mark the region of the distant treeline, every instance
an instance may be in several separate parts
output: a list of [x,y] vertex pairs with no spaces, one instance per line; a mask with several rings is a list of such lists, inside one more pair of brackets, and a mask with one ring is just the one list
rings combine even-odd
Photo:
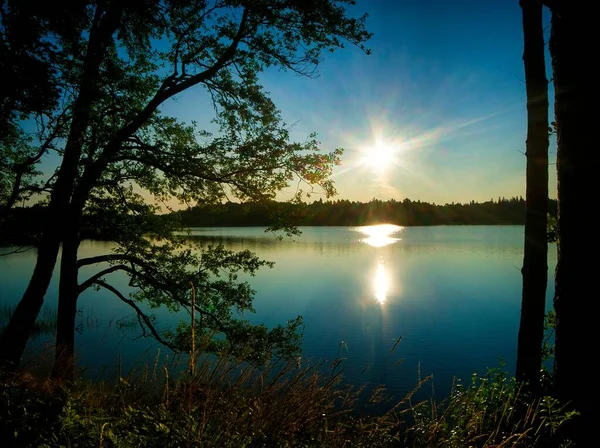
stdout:
[[[228,203],[217,205],[198,206],[178,213],[184,225],[189,226],[267,226],[283,222],[297,225],[316,226],[349,226],[388,223],[406,226],[451,225],[523,225],[525,221],[525,201],[521,196],[509,199],[501,198],[481,203],[455,203],[440,205],[406,199],[402,201],[391,200],[387,201],[375,200],[366,203],[346,200],[325,201],[321,200],[306,204],[293,204],[279,202],[263,203]],[[556,200],[550,200],[549,211],[552,216],[556,216]]]
[[[521,197],[508,199],[502,198],[481,203],[455,203],[440,205],[406,199],[402,201],[391,200],[387,201],[375,200],[366,203],[346,200],[316,201],[309,204],[291,204],[286,202],[248,203],[229,203],[199,206],[175,213],[184,226],[258,226],[265,227],[275,225],[321,226],[351,226],[388,223],[406,226],[451,225],[523,225],[525,221],[525,200]],[[46,208],[41,206],[14,208],[5,216],[0,225],[0,245],[25,244],[35,245],[41,235],[42,225],[46,220]],[[107,220],[85,215],[81,239],[111,239],[109,228],[100,229],[94,224]],[[550,200],[549,211],[551,216],[556,216],[556,200]]]

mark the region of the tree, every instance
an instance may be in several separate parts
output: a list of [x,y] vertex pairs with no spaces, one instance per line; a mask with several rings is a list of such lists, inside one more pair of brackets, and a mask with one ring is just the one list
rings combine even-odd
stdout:
[[545,49],[542,19],[542,4],[535,0],[520,0],[522,11],[524,39],[524,51],[523,58],[525,69],[527,104],[526,179],[526,206],[524,256],[522,271],[523,280],[521,314],[518,338],[518,347],[516,373],[518,379],[528,383],[534,392],[539,388],[544,327],[545,304],[547,281],[547,250],[548,176],[548,148],[549,144],[548,123],[548,85],[545,66]]
[[585,112],[596,103],[596,90],[592,88],[594,84],[594,72],[590,58],[579,52],[595,41],[593,20],[583,2],[557,1],[547,2],[552,11],[550,47],[555,95],[555,117],[557,140],[558,207],[557,226],[557,238],[558,260],[555,276],[555,292],[554,303],[556,314],[555,364],[555,384],[557,396],[582,413],[582,418],[575,420],[570,435],[584,443],[592,439],[594,433],[592,428],[595,412],[587,376],[595,370],[594,354],[588,348],[596,336],[596,317],[592,304],[598,265],[588,258],[597,253],[600,244],[595,236],[596,228],[595,220],[591,218],[597,190],[596,173],[596,164],[592,162],[592,153],[597,141],[595,115]]
[[[0,226],[11,207],[20,199],[25,199],[30,195],[44,190],[44,186],[31,181],[38,175],[34,167],[46,153],[52,150],[54,141],[63,136],[66,113],[53,115],[61,100],[58,75],[56,67],[60,53],[51,36],[60,36],[66,48],[73,45],[73,34],[84,22],[85,10],[83,2],[73,2],[66,7],[65,2],[41,5],[36,2],[8,0],[0,2],[0,71],[4,74],[0,87]],[[33,140],[20,124],[25,119],[34,119],[36,123],[38,145],[34,144]],[[58,120],[52,126],[52,132],[47,134],[48,120]]]
[[75,46],[72,39],[62,39],[58,36],[59,44],[63,50],[62,65],[56,68],[58,72],[64,69],[65,95],[70,102],[71,117],[64,147],[61,151],[62,155],[62,162],[56,173],[49,180],[50,197],[48,209],[49,214],[38,249],[37,262],[29,284],[0,340],[0,366],[11,369],[18,365],[32,326],[43,303],[44,296],[48,287],[56,261],[61,240],[62,228],[61,219],[68,218],[69,204],[79,167],[85,137],[89,125],[94,102],[99,95],[98,81],[101,63],[107,47],[116,31],[125,7],[124,3],[111,7],[105,3],[96,6],[90,25],[89,34],[89,45],[83,58],[83,45],[75,39]]
[[[237,274],[242,271],[252,275],[262,267],[272,267],[272,263],[260,259],[247,250],[236,252],[226,250],[221,246],[191,246],[188,239],[173,234],[173,230],[182,230],[172,216],[158,216],[153,206],[143,203],[142,198],[128,191],[127,201],[107,195],[93,198],[87,211],[93,217],[95,228],[112,239],[118,245],[112,253],[77,260],[77,269],[82,269],[91,266],[103,266],[100,270],[90,275],[78,285],[77,295],[90,288],[104,290],[131,306],[137,314],[142,330],[148,332],[160,342],[173,350],[190,352],[192,335],[189,323],[182,322],[176,329],[161,333],[157,328],[154,319],[143,308],[166,307],[172,311],[187,309],[198,317],[193,337],[209,350],[229,353],[243,359],[261,363],[274,356],[287,357],[297,354],[299,340],[297,332],[303,323],[301,317],[270,330],[261,325],[251,325],[238,315],[244,312],[252,312],[253,291],[248,283],[237,281]],[[109,283],[110,274],[119,271],[127,273],[136,291],[130,298]],[[62,362],[71,359],[58,357],[55,366],[56,375],[65,376],[65,370],[72,367]],[[72,337],[73,327],[60,323],[63,338]],[[192,284],[196,297],[193,304],[189,297]],[[214,340],[217,334],[225,337]]]
[[[258,261],[248,256],[229,266],[230,254],[209,249],[203,253],[220,255],[223,269],[231,270],[227,285],[202,277],[215,268],[215,257],[184,252],[176,239],[171,237],[174,227],[151,218],[154,211],[144,207],[144,198],[133,189],[140,187],[161,202],[173,197],[188,203],[216,203],[230,197],[266,201],[298,177],[311,185],[320,185],[329,195],[335,192],[329,176],[341,153],[319,154],[315,135],[303,143],[289,142],[289,128],[259,83],[259,73],[272,66],[311,76],[323,52],[342,47],[344,40],[361,47],[370,36],[364,27],[365,16],[355,20],[346,16],[345,5],[353,5],[353,1],[234,0],[161,2],[146,0],[124,0],[87,5],[88,25],[77,34],[79,45],[57,64],[70,112],[61,163],[51,182],[47,225],[38,249],[38,257],[32,279],[0,341],[0,355],[7,368],[16,368],[44,297],[62,241],[55,373],[72,374],[73,335],[77,298],[84,287],[99,286],[119,296],[104,277],[117,270],[127,271],[141,291],[139,296],[153,304],[181,304],[189,281],[211,286],[205,298],[218,301],[219,311],[234,307],[252,309],[244,300],[250,291],[234,296],[235,270],[255,271]],[[119,247],[100,261],[115,263],[79,284],[78,269],[92,262],[78,260],[78,249],[84,214],[99,210],[119,210],[110,226]],[[167,100],[195,86],[202,86],[209,93],[215,112],[216,135],[160,114],[159,107]],[[150,244],[148,239],[131,237],[130,224],[137,221],[146,230],[162,236],[158,244]],[[209,319],[208,301],[199,300],[200,316],[221,324],[237,322],[228,314]],[[222,332],[234,342],[236,329],[222,327]],[[204,262],[193,274],[184,268],[189,263]],[[181,283],[167,282],[165,265]],[[237,325],[238,333],[247,327]],[[156,278],[166,280],[159,285]]]

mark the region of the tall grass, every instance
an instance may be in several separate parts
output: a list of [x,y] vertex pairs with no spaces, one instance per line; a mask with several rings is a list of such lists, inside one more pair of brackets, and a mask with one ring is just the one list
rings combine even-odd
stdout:
[[[154,362],[118,378],[116,382],[77,382],[69,386],[24,374],[2,379],[0,387],[0,438],[9,446],[150,447],[343,447],[524,447],[541,446],[550,439],[560,424],[570,417],[551,398],[530,400],[523,396],[518,385],[500,370],[492,370],[484,378],[474,377],[467,387],[458,382],[449,398],[438,405],[434,400],[414,402],[418,390],[432,383],[431,377],[421,379],[407,396],[395,400],[385,413],[371,414],[357,411],[366,404],[387,400],[382,387],[369,390],[344,383],[340,357],[331,363],[292,362],[274,361],[265,366],[255,366],[224,356],[202,355],[187,372],[174,378],[168,363],[160,364],[158,355]],[[196,352],[202,353],[203,341],[198,341]]]
[[410,429],[415,445],[421,447],[497,447],[524,447],[545,446],[553,440],[559,426],[577,414],[566,411],[557,400],[550,397],[533,398],[526,396],[523,385],[508,377],[505,371],[499,368],[489,369],[485,376],[480,377],[474,374],[469,385],[464,387],[460,381],[454,384],[451,396],[438,405],[434,400],[421,402],[411,406],[411,412],[414,422]]
[[[43,336],[53,335],[56,331],[56,325],[58,313],[56,309],[45,306],[43,306],[34,324],[31,334],[32,338]],[[77,330],[86,329],[96,331],[101,327],[98,318],[90,312],[78,313],[76,323]],[[119,330],[125,331],[137,328],[138,322],[134,315],[122,318],[113,318],[107,323],[108,328],[115,328]],[[16,305],[4,304],[0,306],[0,335],[8,324],[16,308]]]
[[[43,335],[47,335],[54,334],[56,329],[57,311],[58,310],[44,306],[41,309],[37,319],[35,322],[31,332],[31,337],[37,337]],[[6,326],[9,322],[16,308],[16,305],[3,304],[0,308],[0,334],[2,334]]]

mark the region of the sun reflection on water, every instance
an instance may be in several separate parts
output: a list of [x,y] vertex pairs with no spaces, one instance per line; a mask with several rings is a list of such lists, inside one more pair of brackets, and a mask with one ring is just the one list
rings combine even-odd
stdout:
[[383,262],[380,262],[377,267],[377,269],[373,279],[373,284],[375,292],[375,297],[378,303],[382,305],[386,302],[388,293],[389,292],[390,282],[389,274],[386,270]]
[[[376,248],[381,248],[401,241],[399,235],[404,229],[404,227],[390,224],[375,225],[359,227],[354,228],[354,230],[361,233],[363,237],[358,240],[361,242]],[[389,266],[385,265],[380,252],[380,256],[375,268],[370,277],[372,292],[377,303],[383,306],[387,302],[391,295],[397,293],[397,285],[394,284]]]
[[401,238],[397,238],[392,236],[403,230],[404,228],[400,226],[389,224],[383,224],[379,225],[376,225],[360,227],[356,229],[367,237],[361,239],[360,241],[374,247],[382,247],[401,241]]

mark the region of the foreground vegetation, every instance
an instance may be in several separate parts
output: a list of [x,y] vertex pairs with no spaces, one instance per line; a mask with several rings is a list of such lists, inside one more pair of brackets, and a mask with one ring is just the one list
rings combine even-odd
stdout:
[[171,368],[157,362],[140,370],[117,376],[116,381],[66,383],[50,379],[42,373],[19,373],[2,376],[0,383],[0,436],[5,446],[24,447],[76,446],[81,447],[286,447],[291,446],[314,447],[520,447],[547,446],[563,423],[574,415],[564,411],[553,398],[527,399],[520,385],[499,369],[490,370],[484,378],[474,375],[468,386],[457,381],[449,398],[440,404],[431,400],[416,401],[417,392],[433,386],[431,377],[420,380],[413,391],[401,399],[390,397],[383,388],[356,387],[344,384],[341,359],[332,363],[276,362],[260,367],[222,357],[206,357],[191,365],[187,373],[176,379],[171,378]]

